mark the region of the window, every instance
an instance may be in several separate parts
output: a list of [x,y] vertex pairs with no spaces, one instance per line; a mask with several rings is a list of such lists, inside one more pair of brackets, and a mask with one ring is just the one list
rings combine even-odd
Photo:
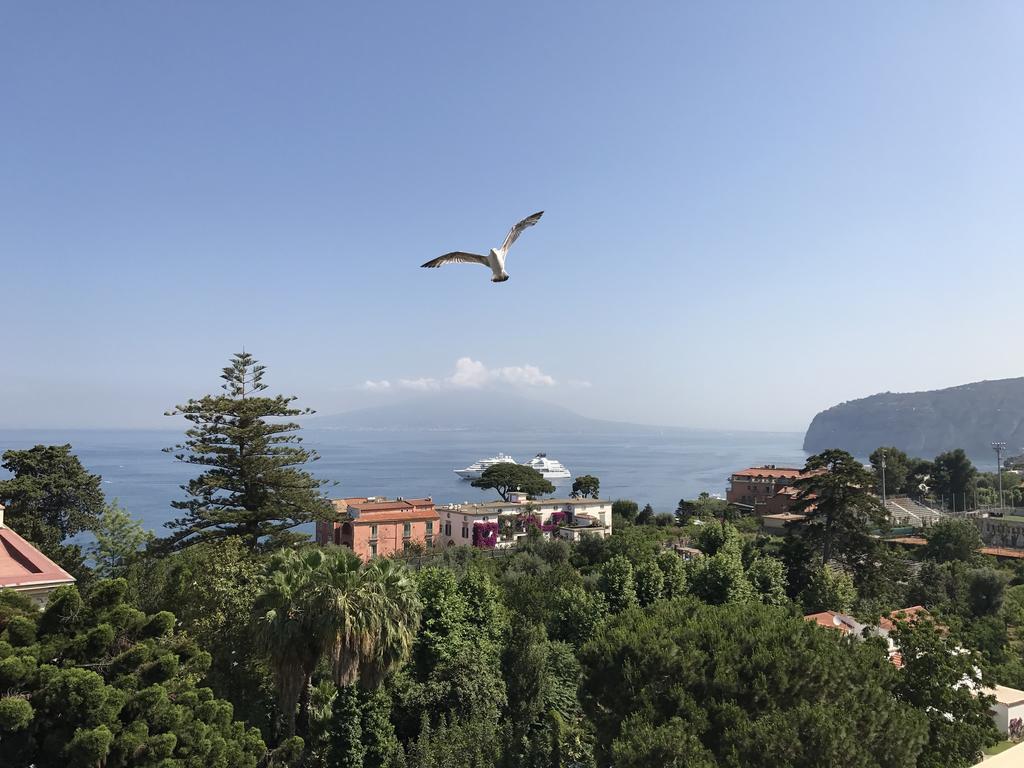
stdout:
[[450,522],[446,522],[444,528],[444,534],[447,538],[451,536],[451,526]]
[[411,523],[406,521],[403,525],[403,537],[408,538],[411,536]]
[[432,536],[434,532],[434,525],[433,521],[426,521],[426,535]]
[[464,524],[462,527],[462,538],[468,538],[468,526]]
[[403,542],[403,551],[405,551],[409,550],[411,543],[408,539]]
[[375,541],[371,541],[369,545],[370,549],[370,553],[371,557],[376,556],[377,552],[377,544]]
[[433,536],[428,534],[425,538],[425,544],[428,548],[429,547],[433,546]]
[[375,540],[378,536],[378,525],[373,523],[370,527],[370,538]]

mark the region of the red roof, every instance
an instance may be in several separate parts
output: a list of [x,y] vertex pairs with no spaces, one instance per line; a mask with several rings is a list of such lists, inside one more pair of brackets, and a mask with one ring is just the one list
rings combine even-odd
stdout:
[[331,500],[338,514],[345,515],[349,508],[356,509],[358,516],[350,520],[354,525],[393,521],[440,520],[432,500],[428,498],[379,501],[369,501],[364,497]]
[[991,546],[986,546],[979,549],[981,554],[1005,558],[1020,559],[1024,559],[1024,551]]
[[831,629],[836,629],[845,634],[854,631],[855,627],[847,621],[844,616],[834,611],[824,611],[819,613],[807,615],[803,617],[805,621],[813,622],[823,627]]
[[10,528],[0,526],[0,588],[18,588],[53,583],[74,583],[74,578]]
[[900,609],[893,611],[886,617],[880,617],[878,625],[882,628],[890,631],[895,628],[895,621],[916,621],[919,617],[930,618],[930,613],[922,605],[917,605],[906,608]]
[[763,466],[761,467],[754,467],[733,473],[736,476],[778,478],[795,479],[802,475],[803,469],[796,468]]

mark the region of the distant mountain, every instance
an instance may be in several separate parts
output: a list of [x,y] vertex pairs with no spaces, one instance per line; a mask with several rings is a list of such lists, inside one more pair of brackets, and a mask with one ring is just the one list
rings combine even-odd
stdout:
[[655,428],[587,418],[563,407],[493,390],[461,390],[440,392],[395,403],[310,419],[306,425],[311,428],[392,430],[473,430],[510,432],[548,430],[563,432],[586,432],[649,429]]
[[949,449],[964,448],[973,458],[980,459],[992,455],[991,442],[1006,441],[1008,455],[1019,454],[1024,443],[1024,377],[973,383],[940,390],[910,393],[885,393],[847,402],[822,411],[814,417],[805,435],[804,450],[813,453],[829,448],[843,448],[863,458],[880,445],[894,446],[914,456],[929,458]]

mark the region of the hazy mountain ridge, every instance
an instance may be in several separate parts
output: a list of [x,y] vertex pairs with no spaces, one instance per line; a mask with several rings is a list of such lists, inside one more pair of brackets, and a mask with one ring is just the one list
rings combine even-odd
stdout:
[[1006,441],[1008,455],[1019,454],[1024,443],[1024,377],[972,383],[945,389],[910,393],[882,393],[840,404],[819,413],[813,419],[805,435],[804,451],[818,452],[827,448],[841,448],[863,457],[881,445],[894,446],[912,455],[929,458],[947,450],[962,447],[974,458],[983,458],[992,455],[991,442]]
[[366,430],[475,430],[517,432],[549,430],[570,433],[684,429],[680,427],[660,427],[594,419],[580,415],[565,407],[494,390],[461,390],[431,394],[394,403],[312,418],[306,424],[312,428]]

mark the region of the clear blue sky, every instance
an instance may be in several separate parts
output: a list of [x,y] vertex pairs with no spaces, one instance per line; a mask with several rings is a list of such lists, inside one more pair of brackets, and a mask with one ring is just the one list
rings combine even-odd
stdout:
[[[821,407],[879,391],[923,389],[1024,374],[1019,344],[1024,292],[1024,6],[1018,3],[662,3],[6,2],[0,8],[0,271],[3,320],[0,426],[138,426],[162,424],[165,407],[216,388],[218,368],[243,345],[269,365],[269,383],[325,413],[381,401],[421,388],[458,386],[456,360],[475,385],[515,387],[593,416],[692,426],[800,430]],[[421,271],[418,264],[451,249],[484,250],[499,243],[514,220],[543,208],[546,217],[519,240],[509,260],[510,281],[496,285],[475,265]]]

